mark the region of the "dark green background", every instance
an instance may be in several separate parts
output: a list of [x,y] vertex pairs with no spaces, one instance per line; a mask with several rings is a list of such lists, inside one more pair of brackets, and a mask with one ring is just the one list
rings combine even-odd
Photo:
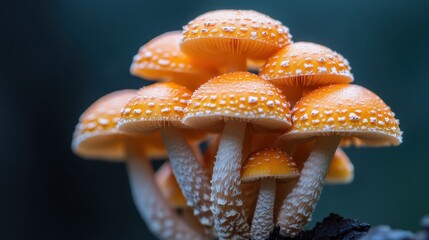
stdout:
[[74,127],[81,112],[96,99],[109,92],[125,88],[137,88],[148,83],[131,76],[128,71],[132,57],[140,46],[154,37],[167,31],[179,29],[191,19],[206,11],[225,8],[254,9],[280,20],[291,29],[295,41],[314,41],[328,46],[346,56],[352,65],[355,81],[379,94],[397,114],[404,132],[404,144],[395,148],[369,149],[346,149],[355,165],[356,177],[354,182],[347,186],[327,186],[313,218],[318,221],[332,211],[348,217],[358,218],[375,225],[389,223],[392,227],[416,230],[421,217],[429,212],[428,160],[429,109],[429,85],[428,80],[429,58],[429,1],[406,0],[400,1],[381,0],[277,1],[214,1],[74,0],[29,1],[6,1],[0,5],[0,157],[0,239],[150,239],[146,228],[136,211],[131,199],[124,165],[83,160],[70,153],[70,141]]

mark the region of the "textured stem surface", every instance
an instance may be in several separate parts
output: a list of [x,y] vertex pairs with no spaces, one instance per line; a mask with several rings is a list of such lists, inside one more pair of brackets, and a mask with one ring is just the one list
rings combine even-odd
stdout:
[[319,199],[330,163],[333,157],[341,139],[339,136],[330,136],[328,137],[320,137],[317,141],[308,159],[305,163],[297,183],[292,191],[284,201],[278,216],[278,224],[283,235],[290,236],[296,236],[305,226],[308,222],[312,214]]
[[246,221],[240,187],[241,183],[241,170],[243,154],[243,145],[246,129],[246,123],[231,122],[226,122],[222,134],[214,168],[213,173],[211,192],[212,210],[214,217],[214,224],[216,232],[221,239],[249,239],[249,226]]
[[213,217],[210,208],[211,203],[210,200],[210,181],[203,168],[196,158],[191,147],[186,141],[179,129],[169,128],[160,130],[166,147],[168,151],[171,166],[174,174],[181,189],[183,194],[187,200],[187,204],[194,210],[194,215],[198,218],[202,225],[209,227],[213,227]]
[[130,157],[127,164],[132,195],[136,206],[140,214],[153,234],[162,239],[175,240],[200,239],[207,239],[207,236],[197,232],[186,224],[170,207],[156,186],[154,179],[152,167],[147,159],[143,159],[136,157]]
[[255,240],[261,240],[268,239],[270,232],[274,229],[273,215],[273,211],[275,199],[276,187],[276,183],[275,179],[268,178],[261,180],[259,193],[256,207],[252,223],[251,232],[251,238]]

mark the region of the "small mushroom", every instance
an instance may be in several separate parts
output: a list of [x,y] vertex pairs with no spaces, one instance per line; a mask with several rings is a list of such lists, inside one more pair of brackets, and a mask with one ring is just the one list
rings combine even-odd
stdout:
[[246,59],[249,58],[255,60],[264,60],[284,46],[291,43],[291,36],[289,33],[289,29],[280,22],[273,19],[268,16],[258,12],[250,10],[217,10],[203,14],[188,23],[183,30],[183,38],[180,46],[183,52],[191,57],[210,62],[214,62],[220,66],[226,66],[227,72],[242,71],[246,71]]
[[278,215],[278,223],[281,229],[281,233],[287,236],[296,236],[307,223],[319,199],[328,168],[336,150],[342,138],[360,138],[369,145],[378,146],[399,145],[402,141],[402,133],[391,109],[374,93],[358,85],[338,84],[319,88],[305,96],[298,102],[293,110],[293,127],[285,134],[279,137],[284,140],[301,139],[310,139],[315,138],[316,142],[307,161],[305,162],[296,186],[283,202],[282,207]]
[[287,154],[279,149],[271,148],[265,148],[252,153],[243,165],[242,176],[243,183],[249,182],[260,181],[259,193],[256,207],[251,227],[251,238],[257,240],[267,239],[270,233],[274,228],[273,216],[274,214],[273,210],[275,201],[276,187],[276,181],[287,181],[299,176],[299,170],[296,165]]
[[180,50],[179,43],[182,36],[181,31],[171,31],[163,34],[153,39],[140,48],[138,52],[134,57],[130,70],[133,75],[146,79],[151,80],[171,81],[176,82],[191,89],[195,89],[215,75],[217,71],[214,68],[204,65],[203,62],[195,61],[187,56]]
[[143,135],[139,136],[129,135],[119,131],[116,126],[121,114],[121,110],[131,96],[135,94],[136,90],[122,90],[107,95],[99,99],[86,110],[81,116],[73,136],[72,145],[73,151],[80,156],[91,159],[98,159],[113,160],[117,161],[126,160],[128,168],[131,188],[135,204],[145,222],[153,234],[165,239],[206,239],[205,235],[197,232],[182,222],[174,211],[171,210],[159,191],[154,180],[152,166],[147,158],[151,156],[159,156],[160,152],[165,150],[159,135],[145,136]]
[[201,133],[191,130],[181,122],[184,112],[192,93],[188,88],[172,82],[164,82],[150,85],[139,90],[136,95],[131,98],[124,108],[118,126],[121,130],[132,133],[146,133],[159,130],[165,145],[168,150],[169,157],[173,172],[186,199],[189,206],[194,209],[194,213],[203,225],[209,228],[213,225],[212,214],[210,211],[210,181],[204,169],[198,161],[194,153],[192,148],[185,137],[201,139]]
[[210,80],[195,91],[188,106],[186,114],[183,119],[183,123],[194,128],[217,131],[223,129],[213,171],[211,194],[212,210],[214,217],[214,226],[220,238],[231,238],[244,239],[248,237],[249,227],[246,221],[246,215],[243,209],[243,201],[240,188],[242,159],[246,156],[243,146],[250,146],[250,144],[244,144],[247,135],[251,132],[247,130],[251,126],[254,130],[275,131],[280,131],[290,126],[289,104],[286,99],[276,87],[253,74],[245,72],[236,72],[222,75]]

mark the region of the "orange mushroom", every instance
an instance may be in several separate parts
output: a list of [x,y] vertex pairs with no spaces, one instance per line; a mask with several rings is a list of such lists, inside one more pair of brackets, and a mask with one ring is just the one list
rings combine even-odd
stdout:
[[121,110],[128,101],[128,99],[137,92],[134,90],[122,90],[107,95],[99,99],[86,110],[82,115],[74,133],[72,144],[72,148],[75,153],[86,158],[94,158],[114,160],[121,160],[126,159],[129,174],[131,189],[136,206],[152,233],[164,239],[175,239],[179,236],[184,239],[206,239],[205,235],[197,232],[181,221],[175,212],[171,210],[159,191],[154,180],[152,168],[147,158],[148,154],[159,154],[159,149],[154,149],[148,146],[156,146],[155,142],[162,143],[157,147],[163,149],[162,142],[158,141],[156,136],[150,138],[152,142],[148,145],[149,136],[137,136],[126,134],[115,128],[120,118]]
[[339,83],[349,83],[353,81],[353,76],[350,71],[351,69],[348,62],[344,57],[332,50],[322,45],[309,42],[296,42],[283,48],[268,59],[265,64],[260,70],[259,76],[264,79],[273,83],[284,86],[287,92],[294,91],[300,92],[292,102],[293,106],[297,100],[302,97],[302,92],[320,86]]
[[215,75],[216,71],[212,68],[204,65],[197,61],[194,61],[183,53],[180,49],[179,42],[182,36],[181,31],[171,31],[163,34],[155,38],[140,48],[136,56],[134,56],[130,71],[134,75],[146,79],[151,80],[174,81],[191,89],[195,89]]
[[273,230],[274,226],[273,218],[276,189],[276,181],[286,181],[295,178],[299,176],[299,170],[296,165],[287,154],[279,149],[272,148],[265,148],[252,153],[243,165],[242,176],[242,182],[249,182],[260,181],[259,193],[256,207],[251,227],[251,233],[252,239],[258,240],[269,239],[269,233]]
[[213,171],[211,194],[212,208],[215,229],[221,238],[244,238],[248,237],[249,226],[248,226],[243,208],[243,202],[240,189],[241,182],[240,177],[242,158],[247,155],[243,152],[243,145],[248,125],[256,130],[261,129],[268,131],[277,131],[288,128],[290,124],[289,104],[286,99],[276,87],[253,74],[245,72],[236,72],[222,75],[210,80],[195,91],[188,106],[186,114],[183,119],[184,124],[197,128],[219,130],[223,128],[219,147]]
[[[193,148],[188,143],[184,136],[184,132],[189,132],[188,127],[181,122],[184,112],[192,93],[189,89],[176,83],[168,82],[158,83],[140,89],[135,96],[130,99],[123,111],[118,126],[123,131],[136,133],[151,132],[158,130],[160,131],[165,145],[168,151],[170,162],[177,180],[183,193],[187,200],[188,205],[194,209],[194,213],[205,227],[212,227],[212,214],[209,208],[211,204],[209,195],[210,187],[210,181],[203,168],[193,152]],[[194,136],[195,131],[192,131],[189,136]]]
[[316,142],[312,151],[302,170],[298,182],[292,191],[283,202],[282,207],[278,215],[278,223],[281,229],[281,233],[288,236],[296,236],[307,223],[318,201],[330,163],[342,138],[359,138],[375,146],[399,145],[402,141],[402,134],[392,111],[376,94],[360,86],[344,84],[338,84],[319,88],[305,96],[298,102],[293,110],[293,126],[286,134],[280,137],[284,140],[316,138]]
[[218,10],[203,14],[191,21],[184,27],[183,34],[183,39],[181,43],[181,48],[184,53],[192,57],[206,61],[215,62],[220,65],[227,67],[227,72],[242,71],[246,71],[246,59],[249,58],[255,60],[264,60],[284,46],[291,43],[291,36],[289,33],[289,29],[280,22],[273,19],[268,16],[258,12],[249,10]]
[[116,129],[116,125],[120,118],[120,111],[127,102],[130,97],[136,93],[136,90],[121,90],[109,94],[101,98],[94,103],[81,115],[73,135],[72,146],[72,150],[79,156],[90,159],[100,159],[112,161],[122,161],[127,158],[125,138],[135,138],[135,141],[139,141],[145,150],[146,154],[152,157],[162,157],[168,155],[159,134],[150,136],[150,142],[146,141],[149,136],[131,136]]

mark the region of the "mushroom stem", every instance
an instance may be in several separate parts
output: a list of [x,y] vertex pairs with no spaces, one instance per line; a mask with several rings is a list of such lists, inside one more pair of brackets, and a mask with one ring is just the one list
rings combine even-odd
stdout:
[[162,239],[169,239],[173,240],[180,239],[208,239],[205,235],[197,232],[191,228],[182,220],[178,216],[169,206],[157,187],[154,180],[153,171],[148,159],[144,159],[143,154],[135,155],[136,150],[131,153],[127,163],[130,185],[134,202],[140,214],[146,223],[151,232]]
[[252,239],[257,240],[261,240],[268,239],[270,232],[274,229],[273,214],[273,210],[275,201],[276,185],[276,180],[272,178],[267,178],[261,180],[258,198],[256,207],[252,223],[251,231],[251,235]]
[[226,72],[231,72],[246,71],[247,67],[246,66],[246,58],[241,55],[230,55],[227,59],[226,65],[227,67]]
[[183,194],[187,200],[187,204],[194,210],[194,214],[205,227],[213,227],[213,217],[210,208],[211,203],[210,200],[210,181],[205,171],[194,155],[192,148],[186,141],[179,129],[165,128],[160,130],[165,145],[168,151],[171,166],[174,174],[181,189]]
[[225,124],[222,134],[214,168],[213,173],[211,191],[211,198],[212,204],[211,209],[214,216],[214,226],[218,236],[222,239],[249,239],[249,227],[246,221],[246,217],[243,205],[243,201],[240,188],[241,182],[241,170],[243,155],[243,144],[246,132],[247,124],[238,122],[228,121]]
[[317,141],[308,159],[305,163],[300,176],[296,185],[291,192],[283,202],[282,206],[277,218],[281,233],[287,236],[296,236],[305,226],[308,222],[312,214],[319,199],[330,163],[340,142],[341,138],[340,136],[331,136],[327,137],[320,137]]

